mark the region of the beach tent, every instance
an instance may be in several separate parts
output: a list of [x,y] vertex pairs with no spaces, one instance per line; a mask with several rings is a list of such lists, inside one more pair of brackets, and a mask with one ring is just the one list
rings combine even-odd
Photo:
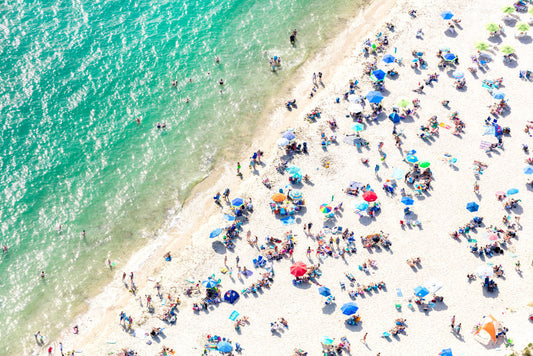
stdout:
[[345,303],[341,308],[342,313],[346,315],[351,315],[355,314],[358,310],[359,309],[355,302],[349,302],[347,303]]
[[224,300],[232,304],[239,298],[239,294],[236,291],[232,290],[228,290],[224,295]]
[[290,268],[290,273],[296,277],[300,277],[307,273],[307,266],[302,262],[295,262]]
[[371,103],[379,103],[383,100],[383,96],[380,92],[376,91],[370,91],[366,96],[367,100]]
[[377,200],[377,194],[374,192],[372,191],[368,191],[363,194],[363,199],[368,202],[373,202]]
[[401,119],[400,115],[399,115],[396,113],[391,113],[389,116],[389,118],[394,124],[399,123]]
[[439,354],[439,356],[453,356],[452,351],[449,347],[448,349],[443,349]]
[[226,341],[220,341],[217,345],[217,350],[223,353],[228,353],[232,351],[233,349],[233,345]]
[[417,296],[422,298],[429,294],[429,292],[427,288],[421,286],[417,286],[419,287],[414,288],[414,294]]
[[476,203],[474,202],[470,202],[466,205],[466,209],[471,212],[474,212],[478,211],[479,207],[480,206]]
[[489,317],[484,317],[484,319],[481,324],[483,325],[474,333],[474,335],[478,335],[485,339],[491,338],[493,342],[496,342],[496,336],[498,332],[498,329],[501,329],[502,327],[501,323],[495,319],[492,315],[487,316]]
[[327,297],[331,295],[331,292],[329,288],[322,286],[318,289],[320,295]]
[[217,228],[219,229],[216,229],[211,232],[209,237],[212,238],[216,237],[224,230],[221,228]]

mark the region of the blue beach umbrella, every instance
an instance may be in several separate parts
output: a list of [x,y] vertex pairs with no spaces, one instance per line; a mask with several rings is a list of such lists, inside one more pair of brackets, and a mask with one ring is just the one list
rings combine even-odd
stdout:
[[354,131],[359,132],[364,130],[364,125],[360,123],[356,123],[350,127]]
[[366,96],[367,100],[371,103],[379,103],[383,100],[383,96],[380,92],[376,91],[370,91]]
[[416,156],[412,155],[408,155],[406,158],[406,162],[407,161],[411,163],[415,163],[418,162],[418,158]]
[[444,349],[438,354],[441,356],[453,356],[451,348],[447,348],[449,349]]
[[416,150],[413,149],[409,151],[408,150],[407,155],[412,155],[416,154]]
[[294,133],[291,131],[285,131],[282,135],[282,137],[290,141],[291,140],[292,140],[296,137]]
[[420,286],[419,286],[414,289],[414,291],[415,295],[421,298],[422,298],[429,294],[429,290],[428,292],[427,288]]
[[361,211],[366,210],[369,206],[370,205],[366,202],[363,202],[356,204],[356,209]]
[[320,295],[327,297],[331,295],[331,292],[329,288],[322,286],[318,289]]
[[478,211],[479,207],[480,206],[476,203],[474,202],[470,202],[466,205],[466,209],[471,212],[474,212]]
[[386,72],[380,69],[376,70],[375,70],[371,73],[377,81],[383,81],[386,76]]
[[443,11],[445,12],[442,12],[440,16],[445,20],[449,20],[449,19],[453,18],[454,14],[452,12],[448,11]]
[[507,195],[513,195],[518,193],[519,191],[519,190],[515,188],[511,188],[513,189],[509,189],[507,192]]
[[220,341],[217,345],[217,350],[224,353],[228,353],[232,351],[233,349],[233,345],[226,341]]
[[232,200],[231,205],[234,207],[239,207],[243,205],[244,203],[243,199],[239,198],[234,198],[236,199]]
[[445,54],[443,58],[447,61],[453,61],[457,58],[455,54],[450,53],[446,53],[448,54]]
[[320,342],[325,345],[332,345],[334,341],[335,340],[331,338],[326,336],[324,336],[320,338]]
[[347,303],[345,303],[341,308],[342,313],[346,315],[351,315],[355,314],[358,310],[359,309],[355,302],[349,302]]
[[287,166],[286,171],[290,174],[296,174],[301,172],[301,169],[298,167],[293,165],[288,167]]
[[298,190],[291,190],[288,195],[293,199],[297,200],[302,198],[303,196],[302,192]]
[[408,197],[403,197],[401,200],[401,202],[405,205],[409,206],[414,204],[414,200],[412,198]]
[[523,169],[524,174],[529,175],[533,174],[533,168],[531,167],[527,167]]
[[215,287],[219,284],[213,279],[211,278],[207,278],[209,279],[203,281],[202,284],[205,288],[210,289]]
[[389,118],[394,124],[399,123],[401,119],[400,115],[399,115],[396,113],[391,113],[389,116]]
[[395,57],[389,54],[386,54],[382,59],[383,62],[388,63],[393,63],[395,61]]
[[492,94],[493,97],[498,100],[501,100],[505,98],[505,93],[502,92],[502,91],[496,90],[498,91],[494,91]]
[[214,230],[210,233],[209,237],[212,238],[217,237],[223,230],[222,228],[218,228]]

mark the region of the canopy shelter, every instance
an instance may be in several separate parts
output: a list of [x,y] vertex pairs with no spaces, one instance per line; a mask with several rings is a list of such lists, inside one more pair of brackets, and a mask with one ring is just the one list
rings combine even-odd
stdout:
[[496,342],[496,337],[499,332],[503,329],[503,327],[500,322],[495,319],[492,315],[487,316],[489,317],[484,317],[484,320],[482,321],[482,325],[479,329],[475,331],[474,335],[478,335],[485,339],[489,338],[494,342]]

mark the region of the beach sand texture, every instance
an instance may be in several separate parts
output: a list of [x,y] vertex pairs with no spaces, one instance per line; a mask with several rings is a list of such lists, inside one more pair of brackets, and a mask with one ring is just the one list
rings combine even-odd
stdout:
[[[521,144],[533,142],[523,127],[532,118],[530,111],[532,82],[519,79],[519,69],[532,69],[533,46],[527,40],[516,39],[515,22],[501,21],[503,2],[491,0],[481,3],[452,0],[446,3],[414,0],[395,4],[391,1],[373,3],[325,48],[300,69],[299,78],[289,92],[282,91],[278,107],[257,131],[255,143],[241,157],[243,180],[235,176],[235,162],[225,165],[195,191],[180,214],[177,225],[162,238],[135,254],[127,266],[117,266],[117,279],[90,303],[88,313],[78,318],[79,336],[67,329],[54,345],[62,340],[65,349],[83,350],[82,355],[108,355],[129,347],[142,355],[156,355],[164,345],[176,351],[176,355],[201,355],[208,335],[219,335],[243,345],[242,355],[290,355],[298,347],[316,356],[322,353],[321,336],[330,336],[338,342],[345,335],[350,342],[352,355],[437,355],[442,349],[451,348],[456,355],[505,355],[513,352],[500,341],[486,346],[476,340],[470,331],[485,316],[492,315],[506,326],[517,350],[533,341],[533,324],[527,320],[533,308],[526,306],[533,298],[532,249],[528,234],[533,227],[533,220],[526,217],[533,206],[532,191],[522,170],[527,166]],[[364,95],[373,89],[369,77],[363,74],[364,63],[375,59],[380,69],[397,69],[397,79],[386,79],[383,103],[387,116],[399,97],[421,100],[416,115],[396,125],[404,133],[402,151],[395,147],[392,122],[383,114],[376,123],[363,120],[366,129],[360,135],[370,143],[369,148],[357,148],[342,141],[354,123],[347,115],[349,103],[343,99],[350,79],[360,80],[356,93]],[[221,279],[222,292],[233,289],[238,292],[255,282],[264,269],[252,266],[260,251],[246,242],[246,230],[264,244],[267,235],[281,239],[291,230],[296,243],[293,257],[273,262],[274,283],[257,294],[242,295],[236,304],[222,303],[195,314],[191,305],[201,298],[183,296],[183,289],[191,285],[186,279],[203,280],[214,274]],[[305,208],[294,215],[295,224],[284,226],[269,208],[270,196],[289,185],[288,174],[279,174],[275,167],[285,153],[275,145],[282,132],[293,127],[298,142],[308,142],[309,154],[293,154],[289,165],[296,165],[312,179],[300,187],[305,199]],[[490,243],[483,235],[490,225],[504,228],[502,216],[521,216],[517,237],[511,239],[503,254],[484,259],[471,252],[465,236],[455,239],[449,235],[476,216],[484,217],[484,226],[469,234],[482,245]],[[223,202],[223,210],[213,204],[212,196],[230,186],[230,198],[253,199],[254,208],[232,252],[221,248],[222,235],[209,240],[210,231],[230,224],[221,217],[231,209]],[[511,135],[503,137],[504,146],[487,154],[481,147],[485,120],[490,114],[488,106],[495,102],[481,80],[501,78],[511,111],[498,119],[498,124],[511,129]],[[305,255],[308,246],[316,250],[316,239],[304,234],[303,225],[313,221],[312,233],[329,230],[324,227],[342,226],[354,232],[357,254],[319,259],[313,251],[310,259]],[[395,195],[386,194],[382,187],[395,168],[409,170],[403,150],[416,150],[420,161],[430,161],[434,179],[429,190],[419,195],[399,178]],[[351,299],[347,292],[353,288],[344,272],[352,273],[360,285],[383,281],[387,288],[355,297],[362,320],[358,326],[346,326],[340,307]],[[373,219],[355,214],[355,204],[363,199],[343,193],[351,180],[371,185],[381,204],[381,212]],[[294,286],[288,269],[297,260],[309,265],[321,262],[318,283],[331,289],[336,301],[327,306],[315,283]],[[407,306],[415,288],[435,278],[444,284],[437,294],[445,300],[426,313],[412,301],[413,309]],[[469,282],[466,275],[485,263],[503,266],[506,278],[495,278],[499,291],[491,293],[482,288],[480,279]],[[169,326],[157,317],[165,310],[153,287],[155,279],[162,283],[163,295],[180,296],[176,325]],[[147,339],[124,331],[118,320],[121,310],[133,317],[134,328],[149,332],[152,327],[165,327],[164,337],[147,345]],[[488,41],[492,58],[485,72],[478,70],[474,77],[469,71],[475,41]],[[365,57],[361,42],[381,31],[387,35],[390,43],[383,52]],[[412,208],[422,226],[400,227],[403,209],[401,187],[415,200]],[[382,232],[390,234],[391,249],[364,249],[359,236]],[[519,206],[508,213],[494,193],[517,187]],[[440,127],[439,135],[425,141],[417,136],[432,115],[451,128]],[[459,57],[459,65],[439,69],[436,51],[446,46]],[[139,289],[136,298],[127,292],[120,280],[123,271],[133,271]],[[501,23],[506,31],[501,43],[489,39],[485,25],[490,22]],[[451,10],[461,22],[454,36],[446,32],[447,22],[439,16],[445,10]],[[386,339],[381,334],[394,326],[396,318],[407,318],[406,333]],[[321,203],[344,204],[334,219],[326,219],[319,209]],[[256,173],[247,168],[250,154],[260,148],[266,153]],[[428,69],[412,70],[412,50],[425,52]],[[475,173],[472,166],[475,159],[489,165],[479,177],[479,195],[474,194]],[[453,124],[449,117],[456,110],[466,125],[463,134],[453,135]],[[511,63],[504,63],[499,47],[508,44],[516,49],[517,58]],[[323,84],[310,99],[312,72],[324,72]],[[250,321],[237,332],[232,321],[227,318],[235,310]],[[412,91],[432,73],[439,73],[438,81],[425,86],[422,95]],[[466,89],[457,90],[452,74],[456,69],[465,73]],[[321,108],[322,116],[313,124],[303,119],[315,106]],[[272,334],[270,324],[283,316],[290,326]],[[322,149],[320,133],[337,136],[339,141]],[[235,257],[254,274],[249,277],[238,277]],[[382,63],[381,58],[387,53],[403,59],[402,65]],[[452,333],[449,324],[453,314],[462,326],[461,334]],[[365,273],[357,267],[370,258],[378,265]],[[281,102],[296,97],[298,108],[288,112]],[[146,294],[153,296],[155,313],[147,312]],[[479,211],[471,214],[464,206],[473,201],[479,204]],[[225,254],[233,276],[221,273]],[[419,267],[411,268],[405,260],[420,256]],[[445,152],[458,159],[454,167],[444,161]],[[377,144],[383,142],[386,161],[381,162]],[[166,263],[162,257],[166,251],[172,251],[173,260]],[[336,119],[338,126],[334,133],[326,121]],[[269,191],[261,182],[267,176],[273,187]],[[395,24],[395,32],[387,31],[385,21]],[[516,261],[522,261],[522,274],[515,272]],[[409,16],[408,9],[417,9],[416,17]],[[524,22],[528,13],[515,13]],[[424,38],[414,36],[420,27]],[[449,99],[449,110],[440,104]],[[361,164],[362,157],[368,158],[369,165]],[[381,165],[377,176],[374,172],[374,165]],[[403,298],[397,297],[397,287],[403,292]],[[365,344],[359,341],[368,332]]]

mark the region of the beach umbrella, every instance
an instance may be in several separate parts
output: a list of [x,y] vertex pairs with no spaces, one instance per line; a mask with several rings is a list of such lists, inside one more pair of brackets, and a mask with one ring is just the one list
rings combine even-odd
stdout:
[[464,78],[464,72],[456,70],[452,74],[453,77],[457,79],[461,79]]
[[449,347],[448,349],[443,349],[439,354],[439,356],[453,356],[452,351]]
[[499,30],[499,26],[497,24],[493,23],[490,23],[485,26],[486,30],[487,30],[491,32],[495,32]]
[[506,94],[501,91],[497,90],[493,92],[492,95],[495,99],[500,100],[504,99]]
[[507,55],[511,54],[515,52],[514,48],[508,45],[504,45],[506,46],[502,46],[500,49],[501,52]]
[[406,196],[401,199],[401,203],[403,203],[405,205],[410,206],[414,204],[414,200],[411,198]]
[[402,179],[404,178],[405,170],[398,168],[394,168],[392,175],[392,178],[397,179]]
[[403,97],[401,97],[397,99],[397,105],[400,107],[405,107],[409,106],[410,102],[409,100]]
[[372,191],[368,191],[363,194],[363,199],[368,202],[373,202],[377,200],[377,194],[374,192]]
[[407,154],[408,155],[413,155],[417,153],[417,151],[413,149],[412,149],[408,151]]
[[240,297],[238,293],[237,292],[233,290],[228,290],[224,295],[224,300],[232,304]]
[[525,23],[526,22],[522,22],[517,24],[516,29],[521,32],[525,32],[529,30],[530,28],[529,24]]
[[495,194],[497,198],[502,198],[506,196],[506,193],[502,191],[497,191]]
[[523,169],[524,174],[529,175],[533,174],[533,167],[527,167]]
[[359,104],[355,103],[353,103],[348,106],[348,111],[352,113],[361,113],[363,111],[363,107]]
[[301,172],[301,169],[298,167],[294,165],[292,165],[288,167],[287,166],[286,171],[290,174],[296,174]]
[[419,297],[422,298],[429,294],[429,292],[427,288],[421,286],[417,286],[419,287],[414,288],[414,294]]
[[351,315],[355,314],[358,310],[359,309],[355,302],[349,302],[347,303],[345,303],[341,308],[342,313],[345,315]]
[[331,295],[331,292],[329,288],[322,286],[318,289],[320,295],[327,297]]
[[487,50],[489,49],[489,45],[485,42],[481,41],[475,43],[475,48],[481,51]]
[[202,284],[205,288],[210,289],[211,289],[217,286],[219,284],[214,279],[210,278],[207,278],[209,279],[203,281]]
[[452,12],[448,11],[443,11],[445,12],[442,12],[440,16],[445,20],[451,20],[449,19],[453,18],[454,14]]
[[492,267],[488,265],[485,264],[480,266],[476,269],[475,273],[478,277],[483,279],[486,277],[490,278],[492,277],[494,272]]
[[440,50],[444,52],[448,52],[450,51],[450,47],[445,45],[441,45],[443,46],[439,47]]
[[347,99],[350,102],[357,103],[355,102],[360,102],[361,98],[360,96],[354,94],[350,94]]
[[360,123],[356,123],[350,127],[354,131],[359,132],[364,130],[364,125]]
[[424,286],[429,292],[434,294],[443,287],[443,285],[441,281],[434,279],[430,279],[432,280],[427,281]]
[[324,336],[320,338],[320,342],[325,345],[332,345],[334,341],[335,340],[331,338],[326,336]]
[[382,59],[383,62],[388,63],[393,63],[395,61],[395,57],[389,54],[386,54]]
[[406,157],[406,161],[411,163],[415,163],[418,162],[418,158],[416,156],[412,155],[409,155]]
[[282,135],[282,137],[290,141],[291,140],[292,140],[297,136],[291,131],[285,131]]
[[416,56],[420,58],[421,57],[425,54],[425,52],[419,51],[417,53],[416,51]]
[[371,103],[379,103],[383,100],[383,96],[380,92],[376,91],[370,91],[366,96],[367,100]]
[[489,232],[491,233],[486,233],[485,232],[484,237],[491,241],[495,241],[499,239],[499,238],[498,234],[497,234],[493,232]]
[[366,210],[369,206],[370,205],[366,202],[361,202],[356,205],[356,209],[362,211]]
[[210,233],[209,237],[212,238],[216,237],[224,230],[221,228],[219,228],[214,230]]
[[276,142],[279,147],[283,147],[288,145],[289,144],[289,140],[285,138],[281,138],[276,141],[278,142]]
[[528,12],[529,14],[533,15],[533,7],[529,7]]
[[302,262],[295,262],[290,268],[290,273],[296,277],[300,277],[307,273],[307,266]]
[[332,207],[328,204],[323,204],[320,206],[320,210],[321,212],[326,214],[331,212],[332,211]]
[[220,341],[217,345],[217,350],[223,353],[228,353],[232,351],[233,349],[233,345],[226,341]]
[[512,6],[506,6],[502,8],[502,12],[507,14],[511,14],[511,13],[515,12],[515,8]]
[[380,81],[384,80],[386,76],[386,72],[380,69],[372,71],[372,76],[377,80],[375,81]]
[[426,168],[430,166],[430,162],[424,161],[425,162],[421,162],[419,165],[420,168]]
[[395,114],[394,112],[389,115],[389,119],[395,124],[400,122],[401,120],[401,116],[396,113]]
[[239,207],[243,205],[244,205],[244,203],[243,199],[239,198],[236,198],[232,200],[231,205],[234,207]]
[[444,60],[448,61],[452,61],[456,60],[457,56],[455,54],[451,53],[446,53],[443,58],[444,58]]
[[479,207],[480,206],[476,203],[474,202],[470,202],[466,205],[466,209],[471,212],[474,212],[478,211]]
[[286,200],[287,197],[284,194],[280,193],[275,193],[271,198],[271,200],[277,203],[280,203]]
[[297,190],[291,190],[288,195],[293,199],[297,200],[302,199],[303,195],[301,191]]
[[519,191],[519,190],[515,188],[510,188],[512,189],[507,190],[507,195],[513,195],[518,193]]

